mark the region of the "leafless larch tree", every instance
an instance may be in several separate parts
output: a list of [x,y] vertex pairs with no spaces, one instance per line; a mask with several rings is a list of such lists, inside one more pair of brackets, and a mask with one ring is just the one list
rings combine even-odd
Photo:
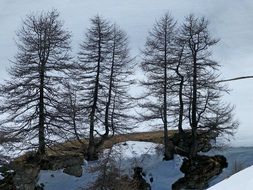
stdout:
[[232,113],[233,109],[234,108],[222,101],[222,95],[228,91],[226,86],[218,82],[219,78],[219,64],[210,58],[212,54],[211,49],[219,41],[213,38],[212,38],[208,30],[208,21],[204,18],[197,18],[193,15],[188,16],[180,29],[179,36],[180,40],[179,42],[180,46],[184,48],[182,52],[182,57],[186,60],[185,63],[181,65],[181,74],[185,77],[183,94],[184,96],[184,104],[186,109],[186,113],[184,113],[188,119],[189,124],[191,128],[191,144],[189,157],[193,158],[197,155],[199,143],[204,143],[198,141],[200,134],[206,138],[213,136],[221,135],[225,133],[232,135],[238,124],[237,122],[233,120]]
[[119,131],[119,126],[124,123],[124,119],[129,116],[124,112],[126,108],[130,108],[127,98],[128,98],[127,91],[128,85],[132,82],[126,77],[129,77],[131,73],[131,67],[128,67],[132,61],[129,57],[129,52],[126,34],[118,28],[99,16],[95,16],[91,21],[91,25],[81,46],[78,60],[80,67],[77,78],[80,82],[80,89],[83,93],[81,100],[85,106],[84,116],[87,124],[89,122],[89,142],[87,154],[87,159],[92,160],[96,158],[97,150],[104,140],[108,138],[110,133],[113,134],[117,131]]
[[56,132],[61,126],[57,125],[57,117],[54,113],[56,108],[59,103],[58,91],[61,87],[60,82],[64,77],[64,73],[69,67],[68,63],[71,58],[69,53],[70,49],[70,33],[63,28],[63,23],[59,19],[59,15],[57,11],[53,10],[48,12],[43,12],[39,14],[32,14],[26,17],[21,28],[17,33],[17,42],[18,52],[13,62],[9,72],[11,79],[1,86],[1,96],[3,101],[0,107],[1,114],[7,116],[5,120],[1,121],[1,126],[11,131],[12,135],[22,139],[24,144],[31,148],[38,148],[38,154],[43,156],[46,152],[46,144],[55,138]]
[[144,96],[147,100],[142,102],[140,106],[148,111],[141,115],[142,120],[147,121],[147,120],[154,121],[159,125],[162,122],[164,133],[164,138],[165,150],[164,154],[166,160],[173,159],[173,154],[169,144],[170,144],[168,136],[168,126],[173,124],[167,119],[174,114],[173,113],[169,113],[169,109],[172,103],[171,98],[173,94],[170,88],[172,84],[171,82],[174,77],[175,73],[173,68],[175,67],[174,58],[174,46],[175,28],[176,24],[175,22],[169,13],[167,13],[158,21],[155,24],[147,39],[143,53],[143,60],[141,66],[146,75],[147,80],[140,82],[143,86],[147,87],[148,91]]
[[105,78],[108,80],[108,84],[107,97],[105,111],[105,119],[104,123],[105,127],[105,135],[108,135],[111,130],[112,134],[126,132],[132,128],[133,128],[133,116],[130,114],[131,110],[135,105],[131,96],[129,93],[130,87],[135,83],[133,79],[133,69],[135,65],[133,64],[133,60],[130,56],[128,45],[128,39],[126,33],[122,30],[115,24],[112,29],[111,34],[110,49],[109,62],[107,70],[109,71]]

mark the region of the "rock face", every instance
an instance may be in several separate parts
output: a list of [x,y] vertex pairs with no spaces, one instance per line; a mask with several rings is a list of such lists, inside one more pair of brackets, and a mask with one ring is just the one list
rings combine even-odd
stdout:
[[22,190],[34,190],[36,187],[37,180],[40,169],[39,165],[33,164],[29,164],[25,163],[27,164],[22,164],[14,165],[15,173],[13,177],[13,182],[17,189]]
[[71,166],[82,165],[84,160],[84,157],[79,155],[57,155],[55,156],[48,156],[45,158],[41,160],[41,169],[50,170],[56,170],[64,168]]
[[73,166],[69,166],[64,169],[63,172],[69,175],[76,176],[77,177],[81,177],[83,172],[83,170],[81,166],[82,165],[77,165]]
[[48,170],[53,170],[64,169],[63,172],[65,172],[67,174],[72,175],[77,177],[81,177],[82,175],[83,170],[82,169],[82,165],[84,161],[84,160],[83,156],[77,155],[63,155],[59,156],[51,156],[46,158],[41,161],[41,169]]
[[187,159],[185,159],[180,169],[185,175],[185,176],[177,181],[172,185],[172,189],[174,190],[189,189],[204,189],[208,187],[208,181],[213,177],[220,174],[222,171],[222,169],[227,167],[228,165],[225,157],[220,155],[218,155],[211,157],[203,155],[199,155],[195,159],[191,161]]

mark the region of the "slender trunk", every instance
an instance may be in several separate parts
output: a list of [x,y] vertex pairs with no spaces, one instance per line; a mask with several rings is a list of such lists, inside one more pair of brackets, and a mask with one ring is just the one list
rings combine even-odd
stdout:
[[93,98],[93,104],[91,109],[90,118],[90,125],[89,138],[89,142],[87,156],[87,160],[95,160],[97,157],[95,147],[94,131],[95,115],[97,104],[98,96],[99,80],[100,72],[101,54],[101,37],[99,33],[98,50],[98,55],[97,68],[95,84]]
[[170,146],[168,136],[168,130],[167,113],[167,32],[165,32],[165,42],[164,64],[164,79],[163,94],[164,98],[163,103],[164,104],[163,109],[163,114],[164,132],[164,143],[165,149],[164,156],[164,160],[169,160],[173,159],[173,154],[171,149],[170,151]]
[[110,128],[109,121],[109,110],[111,103],[112,90],[113,82],[114,67],[115,57],[115,38],[114,41],[113,48],[111,68],[110,74],[109,89],[108,96],[108,100],[106,104],[105,117],[105,131],[104,138],[107,138],[109,134],[109,126]]
[[183,122],[184,107],[183,96],[183,90],[184,78],[182,75],[181,78],[179,90],[179,103],[180,105],[179,110],[180,108],[179,113],[179,120],[178,127],[179,133],[182,139],[184,136],[184,131],[182,126]]
[[44,105],[44,87],[45,69],[45,65],[43,64],[41,64],[40,73],[40,78],[39,95],[39,148],[38,152],[40,156],[46,155],[45,154],[45,128],[44,124],[45,120]]
[[178,120],[179,118],[178,125],[178,129],[180,137],[180,139],[184,140],[184,131],[182,126],[183,122],[184,107],[183,96],[183,90],[184,80],[184,76],[180,74],[179,70],[180,64],[181,66],[181,61],[183,53],[183,48],[180,54],[179,61],[179,62],[177,66],[176,71],[177,75],[180,77],[179,92],[178,96],[179,100],[179,115]]
[[100,68],[100,58],[99,58],[97,70],[96,79],[95,88],[93,98],[93,103],[90,115],[90,125],[89,138],[89,142],[87,155],[87,159],[90,160],[95,160],[96,158],[95,142],[94,135],[94,131],[95,115],[97,103],[98,95],[99,78]]
[[115,106],[116,102],[115,103],[116,99],[115,101],[116,97],[116,96],[115,94],[113,101],[113,106],[112,111],[111,122],[112,136],[116,135],[115,134],[114,118],[115,108],[116,104]]
[[95,111],[93,107],[94,107],[93,105],[92,110],[90,116],[90,125],[89,138],[89,142],[87,155],[87,159],[88,161],[93,160],[95,160],[96,156],[95,155],[95,149],[94,134],[94,113]]
[[77,131],[76,118],[77,109],[76,108],[76,94],[75,96],[75,100],[73,101],[71,96],[71,92],[69,92],[70,96],[69,94],[70,105],[72,106],[73,115],[71,115],[72,120],[73,124],[74,132],[76,138],[81,145],[83,145],[83,142],[82,141],[79,137],[79,135]]
[[197,56],[195,52],[193,55],[193,88],[192,107],[192,127],[191,125],[192,131],[192,143],[191,147],[190,156],[192,158],[196,157],[197,153],[197,63],[196,58]]
[[167,70],[165,66],[164,70],[164,74],[165,78],[164,83],[164,104],[163,111],[164,131],[164,143],[165,149],[164,156],[164,160],[169,160],[173,159],[172,142],[169,141],[168,133],[168,129],[167,124],[168,126],[167,117]]

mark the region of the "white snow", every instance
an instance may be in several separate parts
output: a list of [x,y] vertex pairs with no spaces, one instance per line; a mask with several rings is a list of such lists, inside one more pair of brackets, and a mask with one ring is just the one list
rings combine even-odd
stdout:
[[[170,161],[162,161],[163,156],[161,150],[162,146],[158,144],[148,142],[130,141],[118,144],[113,147],[111,155],[117,155],[116,159],[121,168],[131,177],[133,174],[133,168],[136,166],[142,167],[146,175],[147,180],[152,176],[154,180],[153,183],[150,182],[152,190],[170,190],[172,185],[175,181],[183,176],[179,169],[181,165],[182,161],[180,157],[176,156],[174,160]],[[70,176],[62,172],[62,170],[52,171],[48,171],[44,170],[40,172],[39,176],[39,180],[38,184],[42,183],[45,185],[44,190],[78,190],[82,188],[87,188],[89,184],[95,181],[99,173],[92,173],[92,168],[96,166],[99,161],[95,162],[84,162],[83,168],[84,170],[82,177],[78,178],[79,177]],[[107,149],[104,153],[104,155],[109,152]]]
[[38,184],[42,184],[45,186],[44,190],[78,190],[82,189],[87,186],[91,183],[94,182],[97,176],[97,173],[93,173],[89,170],[92,168],[90,167],[96,163],[92,162],[89,162],[91,163],[84,162],[83,168],[83,172],[84,171],[82,176],[78,178],[78,177],[71,176],[67,174],[63,173],[63,171],[61,170],[52,171],[48,170],[42,170],[40,171]]
[[209,190],[237,190],[241,189],[246,190],[252,190],[253,186],[253,166],[251,166],[235,174],[228,178],[213,186],[208,189]]
[[175,159],[171,161],[163,161],[163,156],[162,145],[149,142],[129,141],[124,143],[120,143],[114,146],[113,150],[117,155],[119,152],[122,154],[120,160],[122,163],[120,164],[121,168],[129,175],[133,175],[133,168],[137,166],[142,167],[143,171],[146,175],[146,181],[149,182],[149,178],[152,176],[154,180],[153,183],[150,184],[153,190],[170,190],[171,186],[175,181],[184,175],[180,172],[180,167],[182,163],[182,160],[180,156],[175,156]]
[[0,180],[4,179],[4,178],[1,174],[0,172]]

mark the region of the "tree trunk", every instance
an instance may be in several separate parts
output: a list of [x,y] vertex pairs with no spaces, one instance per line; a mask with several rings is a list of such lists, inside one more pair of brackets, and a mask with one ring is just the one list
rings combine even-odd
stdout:
[[95,115],[96,108],[98,95],[98,88],[99,78],[99,74],[100,62],[98,65],[97,72],[95,88],[94,92],[94,96],[92,108],[90,115],[90,125],[89,138],[89,142],[87,156],[87,160],[95,160],[96,156],[95,150],[94,131]]
[[164,132],[164,144],[165,148],[164,153],[164,160],[169,160],[173,159],[174,156],[169,143],[168,133],[167,110],[167,32],[165,32],[165,42],[164,64],[164,84],[163,91],[164,99],[163,104],[164,102],[163,110],[163,114]]
[[40,84],[39,91],[40,89],[39,102],[39,147],[38,154],[41,156],[45,155],[45,128],[44,124],[45,120],[44,105],[44,86],[45,68],[44,64],[41,64],[40,73]]
[[[101,34],[100,34],[99,35],[98,48],[98,55],[97,68],[96,79],[94,92],[93,99],[93,103],[90,115],[90,127],[89,138],[89,142],[87,154],[87,160],[95,160],[97,157],[95,147],[94,131],[95,115],[97,105],[98,95],[99,81],[100,71],[101,53]],[[100,30],[99,28],[99,32],[100,33]]]
[[178,126],[179,134],[181,139],[184,139],[184,131],[182,126],[183,122],[184,107],[183,96],[183,88],[184,78],[185,77],[181,76],[180,86],[179,93],[179,103],[180,105],[179,110],[180,108],[179,113],[179,119]]
[[197,143],[198,145],[197,138],[197,62],[196,60],[197,56],[195,52],[193,55],[193,91],[192,108],[192,121],[191,125],[192,131],[192,141],[190,153],[190,158],[195,158],[197,154]]
[[179,68],[181,64],[181,60],[183,53],[183,48],[180,54],[179,62],[177,66],[176,72],[179,77],[180,77],[179,92],[178,96],[179,98],[179,112],[178,121],[179,119],[178,124],[178,129],[181,141],[182,140],[184,140],[184,131],[182,126],[183,122],[184,107],[183,96],[183,90],[184,80],[184,76],[180,74],[179,69]]
[[109,85],[108,100],[106,104],[105,119],[105,131],[104,138],[107,138],[109,134],[109,126],[110,128],[109,121],[109,110],[111,102],[112,91],[113,79],[114,70],[115,48],[115,42],[114,40],[113,48],[111,68],[110,74]]

